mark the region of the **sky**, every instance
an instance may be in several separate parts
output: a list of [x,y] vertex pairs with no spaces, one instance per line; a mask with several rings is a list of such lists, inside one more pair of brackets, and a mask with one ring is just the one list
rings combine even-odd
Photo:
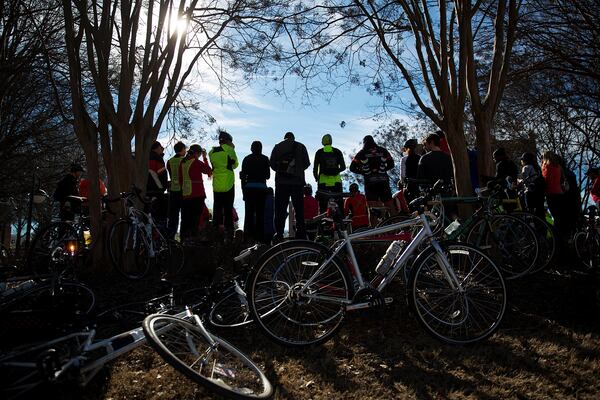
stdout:
[[[215,118],[217,122],[211,126],[204,126],[211,135],[219,128],[224,129],[232,135],[240,166],[235,171],[236,177],[235,200],[234,205],[240,217],[240,226],[243,226],[244,209],[239,178],[239,170],[243,158],[250,154],[250,146],[253,141],[260,140],[263,145],[263,153],[269,157],[274,145],[283,140],[284,133],[292,130],[297,141],[305,145],[312,163],[316,151],[322,147],[320,138],[328,132],[333,138],[333,146],[339,148],[344,154],[348,165],[354,152],[360,148],[363,137],[390,119],[400,115],[388,115],[386,119],[373,118],[375,107],[380,99],[369,94],[363,88],[350,88],[340,92],[329,102],[316,98],[311,106],[303,106],[299,98],[279,97],[263,85],[258,83],[248,85],[245,89],[235,94],[235,101],[221,101],[219,92],[208,93],[207,99],[213,98],[203,105],[203,110]],[[204,180],[208,207],[212,209],[213,199],[211,187],[212,181]],[[305,179],[316,191],[316,183],[312,175],[312,165],[305,172]],[[205,149],[218,145],[217,141],[207,138],[198,143]],[[174,154],[172,148],[167,146],[165,154],[165,160]],[[268,185],[274,187],[274,170]],[[344,182],[345,189],[352,182]],[[345,127],[341,127],[341,121],[345,121]],[[184,140],[188,146],[193,143]]]

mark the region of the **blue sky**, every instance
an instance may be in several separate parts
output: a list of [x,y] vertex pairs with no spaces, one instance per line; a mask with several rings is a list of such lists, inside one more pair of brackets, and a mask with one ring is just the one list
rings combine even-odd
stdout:
[[[380,99],[369,94],[363,88],[349,88],[340,92],[329,102],[315,98],[311,106],[302,106],[300,98],[280,97],[259,83],[250,85],[235,94],[235,99],[220,101],[220,92],[214,90],[205,97],[209,99],[203,106],[203,110],[213,116],[217,121],[214,125],[203,127],[210,133],[214,133],[217,127],[223,128],[232,134],[240,163],[250,152],[250,146],[253,141],[260,140],[263,144],[263,153],[269,157],[274,145],[282,140],[285,132],[292,131],[298,141],[306,146],[312,163],[316,151],[321,147],[321,137],[328,132],[333,136],[333,145],[344,152],[348,165],[354,149],[358,149],[363,137],[384,123],[386,119],[373,119],[374,111]],[[236,197],[234,205],[240,216],[240,223],[243,223],[244,208],[238,176],[239,167],[236,171]],[[212,207],[211,181],[205,181],[208,207]],[[306,181],[316,187],[311,166],[305,173]],[[218,143],[208,138],[199,142],[203,147],[210,148]],[[172,149],[166,148],[166,158],[172,155]],[[274,187],[274,171],[269,184]],[[343,120],[346,124],[344,128],[339,125]],[[391,115],[387,119],[396,117],[400,115]],[[351,182],[345,182],[346,188]]]

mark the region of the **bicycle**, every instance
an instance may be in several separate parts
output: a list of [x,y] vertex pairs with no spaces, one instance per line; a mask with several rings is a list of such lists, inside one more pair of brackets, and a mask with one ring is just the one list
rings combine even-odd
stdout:
[[574,234],[573,241],[576,253],[579,259],[585,267],[591,270],[598,271],[600,267],[600,218],[597,213],[597,206],[589,206],[586,210],[583,226]]
[[[47,342],[12,350],[0,356],[0,391],[4,398],[11,399],[29,393],[34,389],[45,383],[56,383],[75,379],[83,387],[101,370],[104,365],[124,354],[135,349],[148,342],[166,362],[195,382],[221,394],[233,398],[269,398],[272,394],[272,386],[260,368],[232,345],[206,330],[202,318],[192,310],[203,306],[204,300],[193,306],[185,306],[184,310],[174,315],[165,314],[174,310],[172,300],[157,313],[146,317],[142,325],[102,340],[96,340],[96,332],[94,328],[87,327]],[[174,344],[178,345],[176,355],[172,349]],[[168,340],[177,337],[176,341]],[[190,358],[193,362],[187,362]]]
[[[35,236],[27,252],[26,263],[33,274],[37,276],[42,276],[53,273],[51,268],[57,265],[52,262],[52,252],[58,247],[67,241],[72,241],[77,255],[71,259],[76,265],[82,266],[87,264],[87,256],[90,252],[92,243],[91,236],[89,216],[76,212],[74,221],[55,221],[40,229]],[[109,207],[109,203],[115,202],[120,200],[120,198],[112,199],[102,198],[102,214],[103,218],[108,214],[115,214]],[[74,207],[75,210],[81,210],[81,204],[88,200],[87,198],[76,196],[67,196],[69,202],[79,206]]]
[[[380,307],[390,303],[393,299],[383,297],[382,292],[424,243],[428,247],[414,261],[407,289],[408,302],[418,320],[428,333],[445,343],[464,344],[478,342],[490,336],[498,329],[506,308],[506,289],[502,275],[492,260],[480,250],[472,246],[459,243],[439,242],[433,234],[432,227],[439,221],[424,212],[423,205],[441,190],[438,183],[425,196],[412,202],[420,209],[416,217],[387,226],[350,234],[339,223],[341,238],[329,248],[312,242],[296,240],[281,243],[277,249],[255,266],[248,282],[249,303],[253,318],[262,332],[272,340],[283,345],[297,347],[322,343],[331,337],[340,327],[347,311]],[[411,229],[416,227],[420,229],[410,242],[393,241],[376,268],[376,275],[369,283],[364,280],[353,249],[354,241],[406,228]]]
[[[156,224],[150,211],[152,199],[142,198],[140,189],[133,187],[131,192],[120,193],[126,209],[126,217],[121,218],[114,222],[109,231],[109,251],[112,263],[120,274],[130,279],[141,279],[148,273],[154,263],[163,268],[162,273],[172,276],[180,272],[185,262],[183,246],[175,240],[167,239]],[[144,205],[144,210],[139,210],[134,204],[137,199]]]

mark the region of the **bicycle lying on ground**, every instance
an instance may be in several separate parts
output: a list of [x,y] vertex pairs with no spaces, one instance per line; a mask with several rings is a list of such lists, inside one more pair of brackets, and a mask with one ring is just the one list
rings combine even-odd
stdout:
[[272,386],[259,367],[232,345],[205,329],[203,319],[196,312],[204,316],[209,311],[204,308],[208,303],[204,295],[197,305],[184,307],[183,311],[173,315],[167,315],[175,310],[172,297],[155,310],[162,313],[147,316],[141,326],[102,340],[96,340],[96,328],[87,327],[47,342],[21,347],[0,355],[0,392],[3,399],[12,399],[28,393],[45,383],[56,383],[73,380],[82,385],[87,384],[107,363],[147,342],[152,346],[165,361],[190,379],[222,395],[234,398],[269,398],[272,394]]
[[[182,245],[177,241],[167,239],[155,222],[150,211],[152,203],[151,199],[142,198],[140,189],[133,187],[131,192],[120,193],[126,208],[126,216],[114,222],[109,231],[109,252],[114,266],[124,276],[131,279],[141,279],[148,273],[153,265],[157,264],[161,270],[162,274],[175,275],[180,272],[184,264],[184,251]],[[139,210],[135,205],[136,199],[144,205],[144,210]]]
[[[501,323],[506,307],[506,289],[503,277],[493,261],[482,251],[472,246],[459,243],[440,242],[433,236],[432,227],[439,222],[423,210],[423,206],[442,190],[439,182],[426,195],[412,202],[419,208],[418,216],[404,221],[366,231],[348,234],[339,220],[338,226],[342,238],[329,248],[312,242],[297,240],[282,243],[275,247],[255,265],[248,282],[247,291],[253,317],[261,331],[277,343],[289,346],[303,346],[321,343],[331,337],[341,325],[346,311],[380,307],[392,301],[381,293],[402,269],[422,245],[427,245],[413,263],[407,287],[408,302],[422,326],[436,338],[447,343],[464,344],[480,341],[494,333]],[[419,228],[410,242],[398,239],[392,242],[376,268],[376,275],[369,283],[364,280],[352,245],[361,239],[404,229],[415,230]],[[327,193],[331,196],[342,196],[346,194]]]

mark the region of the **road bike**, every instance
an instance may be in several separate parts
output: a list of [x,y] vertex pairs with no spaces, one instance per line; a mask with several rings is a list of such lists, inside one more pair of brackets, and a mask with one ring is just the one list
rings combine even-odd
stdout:
[[227,397],[239,399],[253,398],[258,399],[269,398],[272,394],[272,386],[260,368],[232,345],[206,330],[202,316],[208,311],[202,309],[207,302],[203,296],[197,305],[184,307],[183,311],[175,313],[174,304],[168,300],[155,310],[161,313],[145,317],[142,325],[105,339],[96,340],[96,328],[88,326],[55,339],[10,350],[0,355],[0,393],[6,400],[29,394],[41,385],[73,381],[84,387],[109,362],[147,343],[151,345],[166,362],[195,382]]
[[[140,279],[147,275],[153,265],[157,265],[163,275],[176,275],[183,267],[185,260],[183,247],[178,241],[168,239],[155,222],[150,211],[152,207],[152,199],[142,198],[140,189],[133,187],[131,192],[120,193],[126,207],[126,216],[114,222],[109,231],[109,250],[111,259],[118,272],[130,279]],[[136,208],[136,201],[142,202],[144,210]]]
[[575,234],[573,238],[574,245],[577,256],[584,266],[591,270],[600,271],[600,218],[597,213],[597,206],[590,206],[586,209],[586,213],[584,216],[584,222],[582,226]]
[[[481,250],[467,244],[438,241],[431,230],[439,221],[433,216],[424,212],[424,205],[441,191],[439,182],[424,196],[412,202],[419,210],[417,217],[386,226],[350,234],[339,223],[341,238],[328,248],[313,242],[294,240],[282,243],[254,267],[248,282],[247,291],[252,315],[260,330],[277,343],[296,347],[323,343],[339,329],[347,311],[380,307],[393,301],[383,296],[383,291],[416,253],[420,253],[413,262],[407,286],[407,300],[415,315],[426,331],[441,341],[454,344],[466,344],[480,341],[488,337],[497,330],[505,313],[507,296],[503,276],[492,260]],[[369,283],[364,279],[352,245],[362,239],[402,229],[417,230],[411,241],[394,240],[377,266],[374,278]],[[418,250],[424,244],[425,250]]]

